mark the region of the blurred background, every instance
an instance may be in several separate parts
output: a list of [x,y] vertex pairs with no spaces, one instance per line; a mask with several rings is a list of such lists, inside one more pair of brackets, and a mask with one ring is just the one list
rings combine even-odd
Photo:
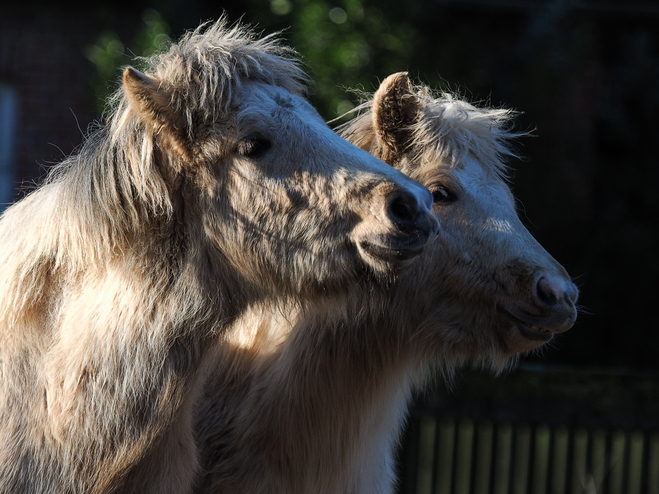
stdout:
[[[349,89],[371,92],[391,72],[407,70],[415,81],[459,94],[476,103],[521,111],[516,124],[518,130],[533,130],[534,135],[519,142],[524,161],[516,162],[512,182],[524,223],[555,258],[565,265],[580,287],[583,311],[574,327],[540,354],[524,357],[526,370],[538,365],[575,369],[574,373],[562,374],[564,380],[590,369],[591,374],[641,375],[651,384],[659,374],[659,329],[654,310],[659,303],[659,164],[657,146],[659,135],[659,2],[651,0],[307,0],[179,1],[173,0],[59,1],[25,0],[0,4],[0,203],[6,204],[20,197],[44,176],[48,167],[79,146],[90,123],[101,118],[104,97],[117,86],[121,67],[134,62],[134,56],[151,53],[200,23],[226,13],[231,21],[244,20],[266,33],[284,29],[283,37],[302,54],[314,82],[311,100],[328,121],[353,107],[359,100]],[[657,387],[649,384],[639,406],[656,396]]]

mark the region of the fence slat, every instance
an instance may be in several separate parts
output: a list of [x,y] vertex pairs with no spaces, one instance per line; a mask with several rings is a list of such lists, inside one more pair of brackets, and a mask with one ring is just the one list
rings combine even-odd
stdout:
[[452,490],[453,474],[453,466],[455,455],[455,439],[456,431],[455,420],[443,418],[439,423],[438,432],[438,444],[436,458],[436,463],[435,494],[451,494]]
[[493,461],[494,431],[492,424],[488,422],[480,424],[477,428],[477,433],[476,446],[474,454],[475,467],[472,483],[473,487],[472,494],[489,494],[493,476],[493,470],[492,465]]
[[541,425],[535,428],[535,450],[531,484],[529,490],[532,494],[546,494],[548,482],[548,476],[550,464],[551,431],[547,425]]
[[554,449],[552,459],[553,467],[551,477],[551,488],[550,492],[553,494],[562,494],[566,493],[566,489],[568,476],[568,456],[570,441],[570,435],[569,430],[565,427],[557,427],[554,432]]
[[650,436],[649,447],[649,456],[647,472],[648,472],[648,479],[647,490],[648,494],[659,494],[659,434],[655,433]]
[[659,494],[659,375],[547,369],[527,366],[508,376],[497,378],[483,374],[466,375],[449,393],[440,385],[424,400],[416,403],[405,438],[405,449],[400,455],[401,480],[400,494]]
[[470,487],[472,460],[472,454],[474,430],[473,422],[467,420],[463,420],[458,424],[457,433],[455,472],[454,481],[454,494],[469,494]]

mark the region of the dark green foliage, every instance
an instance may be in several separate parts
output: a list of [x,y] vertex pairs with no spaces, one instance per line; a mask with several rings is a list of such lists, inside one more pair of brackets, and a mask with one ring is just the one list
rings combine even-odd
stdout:
[[359,100],[358,96],[348,93],[346,89],[362,89],[372,93],[377,87],[379,80],[393,72],[406,69],[417,45],[417,35],[410,24],[403,22],[387,9],[387,3],[362,0],[341,0],[334,2],[323,0],[253,0],[250,4],[255,13],[254,20],[267,31],[274,29],[286,29],[283,34],[304,57],[315,83],[312,97],[320,112],[327,118],[333,118],[351,109]]
[[120,79],[121,68],[129,64],[139,64],[135,57],[140,56],[148,56],[164,48],[169,41],[169,25],[156,10],[146,9],[142,16],[142,24],[139,31],[135,35],[130,45],[126,46],[117,33],[108,29],[101,33],[93,44],[87,47],[85,55],[93,64],[95,68],[95,74],[91,84],[97,109],[102,113],[107,96],[115,89],[113,85]]

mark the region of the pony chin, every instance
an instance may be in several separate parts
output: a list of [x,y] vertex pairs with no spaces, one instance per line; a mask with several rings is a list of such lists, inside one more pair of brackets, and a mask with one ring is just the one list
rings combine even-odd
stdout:
[[361,242],[357,244],[357,248],[364,262],[372,271],[376,275],[384,279],[394,279],[412,265],[415,259],[423,252],[423,248],[408,249],[383,247],[377,244],[373,244],[369,242]]

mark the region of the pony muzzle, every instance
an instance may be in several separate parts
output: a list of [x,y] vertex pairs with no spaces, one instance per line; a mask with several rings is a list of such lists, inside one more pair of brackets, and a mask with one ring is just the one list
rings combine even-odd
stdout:
[[413,193],[401,190],[391,196],[388,201],[387,208],[387,215],[389,220],[399,233],[403,236],[415,237],[422,243],[427,243],[432,240],[437,236],[439,229],[439,221],[432,211],[433,198],[429,191],[423,187]]
[[361,221],[352,232],[351,239],[356,246],[363,262],[369,266],[376,272],[383,274],[397,274],[410,266],[412,261],[422,253],[425,246],[437,237],[440,226],[439,221],[432,211],[432,196],[428,190],[412,181],[404,187],[388,185],[381,194],[382,201],[378,206],[368,208]]
[[551,340],[555,335],[566,332],[574,325],[577,316],[576,303],[578,296],[578,289],[569,279],[543,272],[536,273],[536,275],[531,288],[532,298],[524,304],[513,304],[507,307],[499,306],[498,311],[507,319],[514,329],[523,339],[518,351],[527,350],[533,347],[541,345]]

